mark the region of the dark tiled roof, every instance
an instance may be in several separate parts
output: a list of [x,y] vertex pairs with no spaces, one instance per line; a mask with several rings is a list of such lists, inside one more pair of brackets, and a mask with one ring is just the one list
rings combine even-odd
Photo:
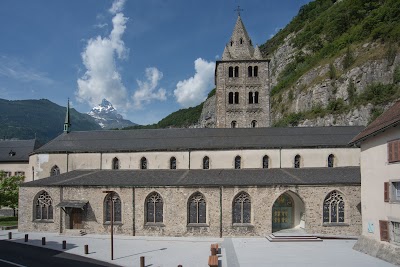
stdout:
[[286,128],[260,128],[216,129],[205,128],[199,129],[166,129],[144,130],[106,131],[72,132],[66,134],[62,134],[39,149],[34,153],[79,152],[107,152],[148,151],[165,151],[196,150],[241,149],[276,148],[325,147],[346,147],[350,140],[364,128],[362,127],[290,127]]
[[26,187],[57,186],[110,186],[133,187],[152,186],[150,187],[169,186],[258,186],[281,185],[317,185],[340,184],[361,184],[360,167],[341,167],[339,168],[304,168],[296,169],[292,168],[288,169],[242,169],[238,170],[234,169],[194,170],[77,170],[51,177],[25,183],[20,186]]
[[384,130],[390,127],[392,127],[397,126],[400,122],[400,101],[397,101],[395,104],[377,118],[370,124],[361,132],[351,140],[350,144],[358,143],[370,137],[375,135]]
[[31,154],[35,149],[39,147],[39,146],[35,139],[31,139],[33,140],[0,140],[0,162],[28,162],[29,160],[29,154]]

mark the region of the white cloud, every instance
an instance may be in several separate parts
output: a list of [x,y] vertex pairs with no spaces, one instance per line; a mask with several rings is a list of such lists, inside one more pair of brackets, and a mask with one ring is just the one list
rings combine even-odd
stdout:
[[[82,102],[84,101],[88,102],[92,105],[97,105],[104,98],[108,99],[114,106],[122,108],[129,106],[127,99],[128,93],[122,81],[121,75],[118,71],[116,64],[115,53],[120,60],[126,58],[129,52],[121,38],[126,28],[126,23],[128,19],[121,13],[116,13],[112,20],[113,28],[109,36],[104,38],[100,36],[90,39],[81,55],[86,71],[84,75],[77,81],[78,87],[76,94],[77,99]],[[110,10],[117,11],[122,10],[124,1],[116,0]]]
[[137,80],[138,88],[134,93],[132,97],[134,101],[134,107],[138,109],[142,108],[142,103],[149,103],[153,100],[158,100],[162,101],[166,100],[166,90],[162,88],[157,89],[159,81],[162,79],[163,75],[164,74],[157,69],[157,68],[153,67],[149,68],[146,68],[145,72],[146,80],[144,81]]
[[99,23],[93,26],[96,28],[103,28],[109,25],[106,23]]
[[109,10],[110,13],[115,14],[122,11],[123,9],[124,3],[125,5],[125,0],[115,0],[112,5],[112,6]]
[[199,58],[194,61],[196,74],[188,79],[178,82],[174,91],[174,94],[178,103],[185,107],[194,106],[205,100],[208,93],[212,88],[214,83],[214,78],[215,62],[208,62],[202,59],[203,58]]

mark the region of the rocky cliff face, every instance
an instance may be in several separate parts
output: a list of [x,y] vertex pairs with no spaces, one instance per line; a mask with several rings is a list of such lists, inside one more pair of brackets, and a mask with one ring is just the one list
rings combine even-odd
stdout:
[[124,119],[122,115],[118,114],[117,110],[113,107],[111,103],[105,99],[103,99],[101,104],[97,106],[92,108],[92,110],[87,114],[94,118],[97,123],[104,129],[122,128],[125,127],[138,125],[128,120]]

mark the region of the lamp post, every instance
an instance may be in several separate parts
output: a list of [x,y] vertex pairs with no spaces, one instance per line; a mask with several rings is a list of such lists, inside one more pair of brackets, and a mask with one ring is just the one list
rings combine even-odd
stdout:
[[111,260],[113,260],[114,256],[113,236],[113,230],[114,212],[114,204],[113,195],[114,191],[103,191],[103,193],[110,194],[111,206]]

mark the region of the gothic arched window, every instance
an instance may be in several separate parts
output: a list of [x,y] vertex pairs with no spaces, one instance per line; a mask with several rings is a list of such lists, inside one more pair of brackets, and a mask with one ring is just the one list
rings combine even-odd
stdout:
[[122,220],[121,200],[118,194],[114,192],[111,192],[106,195],[104,202],[105,222],[107,223],[111,222],[112,213],[112,209],[114,213],[114,222],[121,222]]
[[254,67],[250,66],[248,68],[248,77],[252,77],[253,75],[253,68]]
[[162,223],[163,221],[163,200],[159,193],[153,192],[146,199],[146,222],[149,223]]
[[228,74],[229,77],[233,77],[233,67],[229,67],[228,71],[229,69]]
[[239,67],[237,66],[235,66],[234,71],[234,77],[239,77]]
[[171,157],[170,162],[170,169],[176,169],[177,165],[176,164],[176,158],[175,157]]
[[257,127],[257,121],[255,120],[254,119],[251,123],[251,127],[253,128]]
[[300,168],[300,163],[301,159],[300,155],[296,155],[294,159],[294,168]]
[[140,163],[140,168],[143,169],[147,169],[148,167],[147,163],[147,159],[144,157],[142,157]]
[[240,156],[236,156],[235,158],[234,165],[235,169],[241,169],[241,158]]
[[228,96],[228,100],[229,104],[233,104],[233,92],[229,92]]
[[264,169],[268,169],[269,167],[269,157],[266,155],[265,155],[262,160],[262,166]]
[[345,205],[343,197],[339,192],[335,190],[330,193],[325,199],[323,205],[323,222],[326,223],[343,223],[344,221],[344,213]]
[[234,96],[235,104],[239,104],[239,93],[237,92],[236,91],[234,95],[235,97]]
[[119,169],[120,165],[119,167],[119,159],[115,157],[112,161],[112,169],[117,170],[115,169]]
[[52,199],[50,195],[45,191],[42,191],[36,198],[34,203],[35,207],[34,212],[35,210],[35,220],[53,220],[53,210]]
[[232,121],[231,124],[231,128],[236,128],[237,126],[237,122],[236,121]]
[[258,104],[259,100],[258,102],[259,97],[259,93],[256,91],[254,94],[254,103],[257,104]]
[[209,157],[207,156],[206,155],[203,159],[203,169],[209,169]]
[[206,222],[206,202],[204,196],[200,193],[198,192],[194,194],[189,198],[188,208],[188,212],[189,224],[207,223]]
[[51,168],[50,175],[51,176],[59,175],[60,174],[60,170],[58,166],[56,165],[55,165]]
[[254,77],[257,77],[258,75],[258,66],[254,66]]
[[330,154],[328,157],[328,167],[334,167],[334,160],[335,158],[333,154]]
[[253,104],[253,92],[249,92],[249,104]]
[[235,198],[233,204],[233,212],[232,210],[233,216],[233,223],[251,223],[251,202],[250,198],[248,194],[244,192],[240,192]]

